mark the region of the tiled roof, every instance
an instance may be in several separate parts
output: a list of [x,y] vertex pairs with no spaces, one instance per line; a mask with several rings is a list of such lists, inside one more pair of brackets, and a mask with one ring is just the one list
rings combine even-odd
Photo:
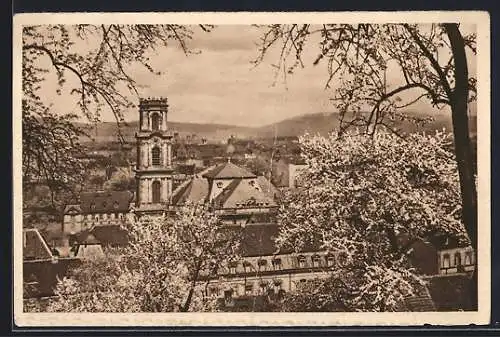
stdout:
[[202,176],[211,179],[219,179],[242,178],[256,178],[256,175],[230,162],[226,162],[226,163],[219,165],[212,170]]
[[83,213],[103,213],[124,212],[128,212],[130,203],[133,199],[133,194],[128,191],[111,191],[107,192],[88,192],[80,194],[80,207]]
[[255,181],[247,179],[234,179],[214,200],[215,205],[219,207],[226,208],[262,207],[270,207],[277,206],[273,199],[264,192],[262,190]]
[[209,188],[207,180],[199,177],[194,177],[185,184],[179,187],[172,196],[172,204],[177,205],[183,204],[187,201],[196,202],[204,202],[208,195]]
[[[240,252],[243,257],[263,256],[267,256],[275,254],[289,254],[293,252],[293,248],[289,247],[278,249],[275,243],[275,240],[279,233],[279,226],[275,223],[260,223],[256,224],[249,224],[242,228],[238,226],[234,226],[235,230],[242,230],[242,238],[240,246]],[[319,246],[311,244],[307,244],[300,252],[312,252],[319,251]]]
[[97,226],[92,229],[92,233],[98,241],[104,245],[119,246],[127,245],[129,241],[128,231],[117,225],[107,225],[105,226]]

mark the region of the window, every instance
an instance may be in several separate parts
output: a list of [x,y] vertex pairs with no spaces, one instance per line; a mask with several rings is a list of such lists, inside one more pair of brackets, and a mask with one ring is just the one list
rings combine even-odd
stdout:
[[456,252],[454,258],[454,264],[457,266],[461,266],[462,264],[461,260],[461,256],[460,252]]
[[259,259],[261,260],[258,260],[258,264],[259,270],[265,270],[267,265],[267,261],[263,259]]
[[319,255],[315,255],[313,256],[312,257],[312,266],[315,267],[320,267],[321,263],[320,262],[320,257]]
[[335,257],[332,255],[327,255],[326,258],[326,262],[328,267],[330,267],[334,266],[335,262]]
[[216,186],[218,187],[216,188],[222,188],[223,186],[223,182],[217,182]]
[[155,203],[160,203],[161,199],[161,185],[160,181],[154,181],[152,185],[152,202]]
[[251,263],[247,261],[243,261],[243,266],[245,270],[245,272],[250,271],[252,269],[252,265]]
[[218,287],[217,287],[213,286],[215,287],[210,287],[209,290],[209,296],[214,297],[215,297],[219,295],[219,291]]
[[280,270],[282,269],[282,265],[281,261],[282,262],[280,258],[276,258],[272,260],[272,264],[274,269],[276,270]]
[[95,203],[91,203],[90,208],[91,210],[95,210],[96,206]]
[[27,234],[24,230],[23,235],[23,247],[26,248],[27,246]]
[[227,299],[231,299],[234,291],[232,290],[234,289],[227,289],[229,290],[225,290],[224,293],[224,298]]
[[238,262],[231,262],[228,264],[229,270],[229,271],[231,274],[235,274],[236,273],[237,263]]
[[159,131],[160,129],[161,120],[161,116],[157,113],[156,113],[151,116],[152,123],[152,130],[155,131]]
[[298,257],[298,264],[299,268],[305,268],[306,264],[306,260],[305,256],[302,256],[302,255]]
[[116,200],[113,204],[113,208],[116,209],[120,208],[119,207],[119,204]]
[[449,268],[450,266],[450,258],[449,254],[444,254],[443,257],[443,262],[442,264],[443,268]]
[[268,282],[264,280],[261,280],[259,284],[262,294],[268,286]]
[[105,200],[103,203],[103,208],[106,208],[107,207],[107,203]]
[[471,265],[472,263],[472,252],[468,251],[470,252],[466,252],[465,257],[465,259],[464,264],[467,265]]
[[161,151],[159,147],[158,146],[154,146],[152,150],[152,165],[155,166],[160,166],[161,164],[160,158],[161,156]]

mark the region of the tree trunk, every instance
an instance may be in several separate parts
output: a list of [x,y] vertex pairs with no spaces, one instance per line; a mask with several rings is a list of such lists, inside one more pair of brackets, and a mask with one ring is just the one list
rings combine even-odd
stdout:
[[476,180],[475,182],[473,158],[469,134],[468,103],[468,71],[464,41],[457,24],[444,24],[450,42],[455,64],[455,87],[451,96],[452,119],[455,147],[455,152],[458,168],[462,201],[462,215],[466,230],[476,254],[476,267],[472,277],[471,288],[471,303],[476,311],[477,309],[477,201]]
[[197,261],[196,267],[191,284],[187,298],[184,304],[181,308],[180,312],[186,312],[188,311],[191,304],[195,289],[199,274],[201,267],[202,261],[201,259]]

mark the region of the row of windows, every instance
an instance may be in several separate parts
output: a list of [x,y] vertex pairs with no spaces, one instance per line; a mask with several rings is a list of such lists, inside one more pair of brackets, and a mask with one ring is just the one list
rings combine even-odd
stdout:
[[[114,203],[113,201],[113,207],[114,209],[118,209],[119,208],[119,204],[116,200]],[[95,210],[96,209],[96,205],[95,203],[91,203],[90,208],[91,210]],[[107,201],[105,201],[102,203],[102,207],[104,208],[107,208],[108,204]]]
[[463,263],[462,260],[462,256],[461,252],[455,252],[453,260],[451,259],[450,254],[443,254],[442,263],[442,268],[448,268],[456,266],[466,265],[470,265],[473,263],[472,259],[473,259],[471,251],[465,253],[465,257]]
[[[294,257],[295,261],[293,261],[298,268],[317,267],[331,267],[335,265],[336,259],[334,255],[324,255],[326,256],[315,255],[308,257],[301,255]],[[262,271],[283,270],[283,264],[281,258],[273,258],[270,263],[265,259],[261,259],[257,260],[257,267],[248,261],[244,261],[241,263],[244,272],[258,271]],[[235,261],[228,263],[229,274],[236,274],[239,263]],[[339,262],[346,261],[344,256],[339,257]]]
[[[111,219],[123,219],[124,214],[122,213],[114,213],[106,214],[108,213],[103,213],[101,214],[91,214],[83,215],[83,221],[87,220],[90,221],[94,220],[97,221]],[[72,222],[76,222],[76,215],[70,215],[70,221]]]
[[[262,280],[258,282],[246,282],[242,288],[244,291],[244,295],[253,295],[257,293],[261,294],[270,290],[276,292],[281,290],[283,280],[279,279],[275,279],[273,280]],[[221,292],[220,288],[216,286],[211,286],[208,290],[208,296],[220,296]],[[224,297],[232,297],[235,293],[239,292],[233,288],[224,290]],[[239,294],[243,295],[242,293]]]

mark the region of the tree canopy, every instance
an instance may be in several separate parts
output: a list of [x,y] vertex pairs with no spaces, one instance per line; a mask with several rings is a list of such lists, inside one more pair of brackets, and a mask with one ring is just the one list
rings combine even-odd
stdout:
[[403,139],[387,131],[379,131],[375,135],[357,134],[350,131],[340,138],[333,134],[328,137],[306,135],[300,139],[303,155],[308,166],[299,177],[300,189],[285,194],[279,219],[280,233],[277,241],[280,246],[291,247],[299,251],[303,247],[316,242],[322,249],[337,257],[336,275],[341,279],[350,295],[344,304],[349,310],[378,311],[393,311],[399,307],[406,296],[410,296],[426,284],[409,259],[410,247],[408,243],[402,244],[398,237],[404,233],[411,241],[420,238],[425,238],[432,232],[441,231],[458,238],[465,244],[470,243],[461,219],[460,193],[454,154],[445,148],[451,140],[449,134],[422,135],[414,134]]
[[186,205],[176,215],[167,217],[143,217],[129,226],[130,243],[127,247],[108,249],[104,258],[97,260],[87,260],[79,267],[73,270],[57,287],[58,299],[49,304],[48,311],[79,312],[158,312],[214,310],[215,303],[204,298],[203,275],[232,258],[237,258],[240,239],[239,231],[227,230],[217,217],[208,211],[205,206]]

